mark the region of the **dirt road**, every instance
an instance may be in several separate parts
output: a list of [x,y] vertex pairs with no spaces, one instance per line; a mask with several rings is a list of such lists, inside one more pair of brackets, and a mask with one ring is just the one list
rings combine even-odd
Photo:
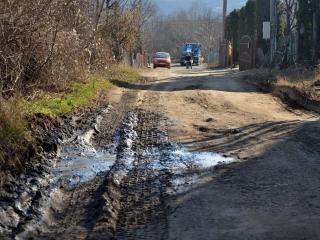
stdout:
[[35,214],[22,218],[13,234],[17,239],[144,239],[200,240],[205,239],[260,239],[320,239],[320,168],[319,139],[320,127],[318,115],[288,108],[271,95],[262,93],[242,79],[241,73],[229,70],[209,70],[197,67],[190,71],[179,67],[168,69],[158,69],[144,72],[146,83],[127,84],[120,81],[114,82],[120,86],[110,92],[106,109],[97,113],[96,122],[89,124],[90,128],[63,141],[54,176],[56,187],[49,191],[44,205],[39,203]]
[[[162,80],[142,86],[131,85],[127,88],[139,90],[139,100],[142,106],[149,109],[161,109],[169,118],[169,137],[175,141],[186,145],[193,150],[217,152],[236,155],[241,159],[240,163],[221,169],[210,176],[206,176],[184,193],[169,200],[170,212],[167,216],[166,228],[160,230],[166,232],[165,239],[320,239],[320,209],[320,167],[319,140],[320,126],[318,116],[298,110],[289,109],[273,96],[259,92],[256,88],[242,80],[240,73],[222,70],[213,71],[197,68],[192,71],[187,71],[181,68],[174,68],[169,74],[166,70],[158,70],[144,75],[162,78]],[[149,226],[147,232],[155,229]]]

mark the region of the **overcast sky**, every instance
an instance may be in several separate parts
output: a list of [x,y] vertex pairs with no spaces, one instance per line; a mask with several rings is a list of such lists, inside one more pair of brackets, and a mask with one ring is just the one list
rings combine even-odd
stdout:
[[[151,0],[153,1],[157,4],[160,10],[161,10],[165,13],[169,13],[174,11],[178,9],[182,9],[190,7],[194,2],[201,3],[205,4],[206,6],[210,6],[218,12],[222,11],[223,0]],[[228,12],[232,11],[235,8],[239,8],[245,5],[245,4],[247,0],[228,0]]]

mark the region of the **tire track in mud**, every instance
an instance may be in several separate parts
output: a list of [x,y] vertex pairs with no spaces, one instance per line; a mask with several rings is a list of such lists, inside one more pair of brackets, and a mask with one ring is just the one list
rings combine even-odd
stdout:
[[[43,211],[41,215],[43,219],[39,220],[37,216],[36,219],[29,215],[31,223],[26,222],[22,230],[15,234],[17,239],[26,239],[30,238],[39,239],[88,239],[96,230],[96,223],[102,219],[104,214],[103,205],[106,202],[104,194],[108,191],[112,189],[112,183],[109,176],[102,173],[89,182],[81,183],[74,187],[70,187],[65,183],[59,183],[61,186],[50,194],[48,201],[51,201],[50,205],[38,211]],[[94,145],[100,147],[105,147],[114,143],[114,137],[126,114],[134,105],[136,97],[136,92],[131,91],[123,94],[119,103],[114,105],[104,117],[100,125],[99,130],[95,129],[98,133],[93,137]],[[112,216],[108,216],[108,221],[112,221]],[[112,227],[107,227],[108,232],[111,232]],[[102,235],[107,236],[106,232]]]
[[[156,239],[168,239],[168,217],[170,209],[168,205],[168,198],[177,192],[177,180],[190,174],[191,183],[195,167],[183,157],[185,153],[176,144],[169,142],[168,131],[168,119],[157,111],[161,107],[156,107],[152,111],[145,109],[149,106],[136,105],[136,92],[130,91],[123,95],[121,101],[113,106],[102,119],[93,139],[93,145],[99,148],[109,147],[113,143],[116,159],[110,171],[101,173],[92,180],[78,184],[74,188],[67,185],[61,187],[51,194],[51,206],[44,214],[46,219],[37,223],[37,227],[29,230],[26,235],[20,235],[20,239],[70,239]],[[181,184],[190,184],[184,180]],[[194,156],[189,157],[193,160]]]
[[108,115],[101,124],[99,134],[95,136],[94,140],[94,144],[100,147],[104,147],[108,145],[109,144],[113,144],[115,139],[114,139],[116,132],[120,127],[120,126],[124,119],[128,111],[129,111],[134,108],[134,105],[136,101],[137,96],[137,92],[135,91],[127,91],[122,95],[120,100],[118,103],[114,104],[113,103],[113,107]]
[[[136,131],[137,133],[137,139],[133,145],[133,149],[135,153],[134,167],[127,175],[121,185],[121,205],[118,217],[115,239],[166,239],[166,237],[158,233],[165,233],[167,228],[167,223],[166,218],[167,210],[166,206],[167,190],[170,184],[170,173],[166,171],[157,171],[147,166],[153,162],[152,156],[146,156],[146,153],[156,148],[162,147],[168,140],[167,135],[164,129],[166,129],[166,119],[159,114],[152,112],[139,109],[137,111],[138,119]],[[152,229],[147,229],[144,227],[152,225]]]

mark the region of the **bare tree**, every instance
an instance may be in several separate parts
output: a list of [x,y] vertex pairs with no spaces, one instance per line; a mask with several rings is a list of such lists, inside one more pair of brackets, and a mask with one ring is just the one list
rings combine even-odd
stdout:
[[282,65],[284,66],[288,66],[293,59],[292,53],[291,55],[290,53],[290,49],[291,39],[293,34],[296,29],[297,25],[297,21],[298,1],[296,0],[283,0],[280,4],[281,7],[280,12],[281,16],[284,20],[285,25],[284,32],[284,56],[282,61]]
[[218,15],[209,7],[197,4],[194,4],[190,9],[177,11],[168,16],[159,15],[154,17],[145,25],[144,36],[146,48],[149,52],[164,51],[169,51],[174,58],[178,58],[180,55],[180,47],[187,42],[198,42],[202,44],[203,48],[203,55],[207,56],[210,51],[210,49],[218,47],[219,40],[221,36],[221,29],[222,25],[220,16]]
[[285,32],[284,32],[286,36],[290,35],[295,28],[296,30],[296,25],[297,21],[296,17],[297,17],[298,4],[297,0],[283,0],[283,13],[285,16],[286,21],[285,22]]
[[152,11],[152,3],[148,0],[36,0],[31,5],[29,0],[1,0],[0,6],[0,95],[11,94],[16,91],[22,91],[27,92],[37,88],[43,88],[58,89],[65,86],[68,81],[79,79],[90,73],[104,68],[109,62],[113,60],[112,56],[117,55],[118,61],[125,50],[136,49],[141,37],[141,25],[149,18]]

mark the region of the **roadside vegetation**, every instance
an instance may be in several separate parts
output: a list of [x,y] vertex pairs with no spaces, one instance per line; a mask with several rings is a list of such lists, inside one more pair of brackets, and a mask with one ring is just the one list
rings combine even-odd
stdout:
[[10,143],[17,142],[24,137],[24,132],[26,127],[25,122],[23,118],[23,114],[21,114],[21,108],[17,102],[18,101],[10,101],[6,102],[3,102],[0,106],[0,141],[1,143],[8,142]]
[[0,186],[8,180],[8,176],[14,176],[24,170],[24,165],[31,160],[35,142],[35,138],[29,128],[34,115],[47,116],[50,118],[56,118],[63,114],[69,114],[76,109],[80,107],[91,106],[95,105],[99,98],[106,95],[108,90],[115,86],[111,82],[120,79],[125,82],[134,82],[140,79],[138,70],[133,68],[119,65],[114,65],[101,73],[93,75],[82,81],[71,82],[62,90],[57,93],[47,90],[33,95],[30,100],[30,96],[24,96],[20,94],[15,95],[7,99],[1,99],[0,106]]
[[[319,0],[275,0],[276,8],[277,23],[275,27],[277,43],[275,56],[271,65],[286,68],[293,66],[297,63],[309,67],[314,66],[319,64],[320,54],[320,24],[320,5]],[[240,40],[245,34],[255,40],[257,55],[256,62],[256,66],[261,66],[270,65],[269,61],[270,51],[270,45],[269,40],[263,38],[263,22],[270,22],[270,1],[262,0],[247,1],[246,5],[239,9],[235,9],[227,16],[226,25],[226,38],[232,43],[233,49],[233,55],[232,57],[233,63],[238,63],[240,55]]]
[[254,84],[263,91],[272,93],[278,97],[291,106],[298,107],[302,107],[320,113],[320,72],[313,70],[309,70],[303,67],[298,68],[290,68],[283,70],[275,70],[265,69],[253,70],[243,77],[251,84]]
[[46,115],[55,116],[72,112],[75,108],[89,105],[99,97],[100,93],[105,91],[113,87],[112,80],[120,80],[127,82],[134,82],[139,80],[139,70],[120,65],[111,67],[103,73],[93,75],[81,82],[71,82],[65,89],[65,90],[58,93],[54,93],[49,91],[42,92],[37,96],[33,96],[33,100],[29,100],[25,97],[18,95],[6,100],[2,99],[0,106],[0,141],[3,143],[8,142],[6,143],[19,142],[24,136],[24,132],[26,124],[25,122],[26,116],[30,116],[38,113]]
[[104,92],[113,87],[112,80],[135,81],[140,77],[138,71],[121,65],[125,63],[133,65],[138,54],[142,54],[142,26],[153,13],[154,7],[150,0],[102,0],[92,1],[72,0],[68,1],[60,0],[49,0],[37,1],[32,4],[28,0],[16,1],[5,0],[0,2],[0,158],[0,186],[4,175],[17,176],[34,155],[36,145],[33,141],[37,137],[29,130],[35,116],[44,116],[50,118],[55,118],[63,114],[69,114],[77,108],[87,106],[97,99]]
[[21,162],[18,155],[27,153],[27,146],[29,141],[27,137],[27,127],[26,121],[23,116],[21,106],[16,99],[5,101],[1,100],[0,107],[0,187],[7,181],[9,176],[13,175],[21,170]]
[[57,116],[61,114],[69,113],[76,108],[85,106],[89,104],[99,96],[99,93],[103,92],[113,87],[112,81],[122,79],[122,81],[130,82],[134,82],[139,80],[139,74],[138,70],[129,67],[119,66],[114,66],[102,73],[93,75],[86,80],[81,82],[74,82],[69,85],[63,93],[54,94],[50,92],[41,94],[40,96],[33,100],[29,101],[23,100],[25,104],[26,108],[26,112],[29,114],[41,113],[46,115]]

